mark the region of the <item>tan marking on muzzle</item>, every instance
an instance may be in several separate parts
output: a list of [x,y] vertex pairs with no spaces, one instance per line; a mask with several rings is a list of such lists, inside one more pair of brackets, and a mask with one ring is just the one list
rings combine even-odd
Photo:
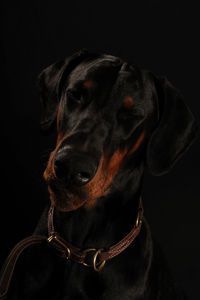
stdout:
[[61,141],[63,137],[63,133],[61,132],[59,124],[60,120],[61,109],[61,105],[59,103],[58,107],[57,116],[57,140],[56,145],[58,145],[60,141]]
[[56,178],[55,167],[54,169],[55,156],[57,152],[58,151],[63,139],[63,136],[61,132],[59,130],[57,137],[56,147],[50,154],[46,169],[45,170],[43,174],[44,179],[48,182],[49,181],[52,179]]
[[46,182],[47,180],[47,182],[56,177],[54,166],[54,161],[55,157],[56,149],[55,150],[51,152],[47,165],[47,166],[43,174],[43,176],[45,180]]
[[128,151],[128,155],[132,154],[138,149],[144,138],[145,134],[145,132],[142,132],[142,133],[135,144],[132,149]]
[[88,195],[88,199],[84,205],[85,208],[92,208],[95,204],[97,199],[108,194],[112,183],[115,176],[118,173],[121,166],[124,158],[127,156],[131,155],[138,149],[144,138],[145,134],[146,133],[142,132],[135,144],[134,147],[130,150],[126,148],[122,150],[123,149],[117,149],[109,160],[107,158],[105,154],[105,156],[101,158],[100,162],[99,167],[95,176],[87,185],[86,187]]

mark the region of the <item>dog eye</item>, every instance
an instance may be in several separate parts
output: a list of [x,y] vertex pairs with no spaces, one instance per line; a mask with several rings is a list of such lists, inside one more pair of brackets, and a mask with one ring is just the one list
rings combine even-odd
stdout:
[[81,103],[82,99],[83,101],[83,96],[81,95],[82,94],[76,91],[72,91],[70,90],[68,91],[67,92],[67,98],[74,101],[78,103]]
[[131,110],[121,109],[118,113],[118,120],[122,120],[122,121],[132,118],[134,118],[135,114],[134,110],[130,109]]
[[142,108],[135,110],[137,109],[131,109],[127,110],[123,108],[118,112],[117,119],[120,125],[122,125],[126,123],[128,124],[132,124],[133,122],[137,122],[143,120],[145,116],[145,112]]
[[68,90],[67,93],[67,103],[69,107],[70,108],[72,109],[76,107],[77,106],[78,106],[83,103],[83,96],[80,92],[76,91]]

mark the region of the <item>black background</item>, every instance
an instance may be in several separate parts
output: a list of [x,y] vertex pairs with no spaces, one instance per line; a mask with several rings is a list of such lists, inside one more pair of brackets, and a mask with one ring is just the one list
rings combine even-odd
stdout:
[[[166,75],[171,82],[182,91],[186,102],[199,122],[200,97],[199,92],[199,52],[198,43],[199,37],[197,7],[187,1],[145,0],[139,1],[46,1],[8,1],[3,3],[1,20],[3,21],[1,39],[3,43],[1,59],[2,84],[1,91],[1,184],[0,229],[1,263],[15,243],[26,236],[31,234],[36,224],[48,197],[42,175],[49,152],[53,149],[55,141],[55,134],[49,137],[43,137],[39,130],[39,99],[35,84],[37,76],[42,69],[52,63],[82,48],[86,48],[119,56],[129,61],[135,62],[142,67],[150,70],[159,75]],[[145,214],[151,225],[152,231],[162,246],[175,279],[180,286],[184,287],[190,299],[200,299],[199,285],[200,281],[200,215],[199,190],[200,186],[199,169],[199,162],[200,144],[198,140],[170,173],[161,177],[153,177],[146,171],[144,190],[144,198]]]

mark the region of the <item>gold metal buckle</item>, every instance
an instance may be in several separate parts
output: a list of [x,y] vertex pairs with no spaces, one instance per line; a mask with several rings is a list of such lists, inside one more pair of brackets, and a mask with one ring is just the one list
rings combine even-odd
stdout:
[[137,217],[135,225],[136,229],[142,222],[141,218],[142,208],[139,208]]
[[[88,252],[93,252],[97,250],[94,248],[90,248],[85,250],[84,251],[86,255]],[[91,267],[91,265],[90,265],[85,262],[82,263],[82,264],[87,267]]]
[[[99,263],[97,263],[97,258],[100,253],[104,250],[103,248],[98,250],[94,248],[88,248],[90,249],[86,249],[84,252],[86,253],[91,252],[95,252],[94,256],[93,257],[93,269],[98,272],[104,267],[106,261],[104,260],[103,262]],[[85,262],[81,263],[85,266],[90,267],[92,266],[90,265]]]
[[69,259],[71,255],[71,251],[69,247],[60,239],[58,235],[55,234],[57,233],[54,233],[46,240],[50,243],[55,240],[59,245],[63,247],[66,251],[64,254],[64,255],[67,260]]
[[96,261],[98,256],[104,249],[102,248],[97,251],[96,252],[93,258],[93,267],[95,271],[99,272],[104,266],[106,261],[105,260],[100,263],[96,264],[98,263]]

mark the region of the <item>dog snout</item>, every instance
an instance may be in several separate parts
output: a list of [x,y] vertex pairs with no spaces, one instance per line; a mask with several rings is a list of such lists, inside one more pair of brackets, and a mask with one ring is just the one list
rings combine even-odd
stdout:
[[54,167],[57,178],[58,178],[64,182],[68,185],[81,186],[87,184],[94,177],[98,167],[98,160],[85,153],[77,153],[72,151],[68,151],[62,150],[56,154],[54,162]]

